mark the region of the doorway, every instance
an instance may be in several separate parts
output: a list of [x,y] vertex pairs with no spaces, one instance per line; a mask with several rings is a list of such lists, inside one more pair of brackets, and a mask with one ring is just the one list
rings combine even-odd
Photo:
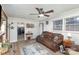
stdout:
[[24,24],[19,24],[17,28],[17,39],[18,41],[22,41],[26,38],[24,36],[25,32],[25,29]]

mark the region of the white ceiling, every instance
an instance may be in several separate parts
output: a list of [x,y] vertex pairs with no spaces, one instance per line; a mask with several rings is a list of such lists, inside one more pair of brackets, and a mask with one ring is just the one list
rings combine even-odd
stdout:
[[79,8],[79,5],[77,4],[3,4],[2,6],[4,10],[7,15],[8,16],[12,17],[16,17],[28,19],[38,20],[36,19],[42,20],[47,18],[48,17],[44,17],[38,18],[37,15],[30,15],[30,13],[38,13],[36,9],[35,10],[36,7],[41,8],[43,8],[45,11],[53,9],[54,11],[53,15],[52,13],[50,17],[52,17],[60,13],[62,13],[69,10],[76,8]]

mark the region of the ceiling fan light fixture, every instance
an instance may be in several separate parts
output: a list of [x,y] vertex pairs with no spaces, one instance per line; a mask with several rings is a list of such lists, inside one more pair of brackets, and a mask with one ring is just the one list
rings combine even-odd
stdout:
[[44,17],[44,15],[42,14],[40,14],[39,17]]

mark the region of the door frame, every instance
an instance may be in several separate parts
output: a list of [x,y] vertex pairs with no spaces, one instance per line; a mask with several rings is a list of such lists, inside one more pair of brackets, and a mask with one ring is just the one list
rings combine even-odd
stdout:
[[22,40],[18,40],[18,31],[19,23],[17,23],[17,41],[24,41],[25,39],[25,23],[21,23],[19,24],[23,24],[24,30],[24,39]]

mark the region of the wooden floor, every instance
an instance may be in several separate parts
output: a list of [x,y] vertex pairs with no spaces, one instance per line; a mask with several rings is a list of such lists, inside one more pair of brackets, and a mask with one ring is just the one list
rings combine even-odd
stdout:
[[[21,55],[20,50],[22,47],[27,45],[32,44],[36,42],[36,40],[28,40],[24,41],[20,41],[15,43],[12,43],[12,48],[10,48],[8,52],[3,55]],[[44,47],[44,49],[46,49],[51,53],[54,55],[63,55],[59,52],[55,53],[43,45]],[[42,45],[42,44],[41,43],[41,45]]]
[[34,40],[26,40],[28,41],[24,40],[26,41],[21,41],[13,43],[12,44],[12,48],[10,48],[8,52],[3,55],[20,55],[21,53],[20,52],[20,48],[23,47],[23,46],[29,44],[27,43],[31,44],[29,43],[36,41]]

